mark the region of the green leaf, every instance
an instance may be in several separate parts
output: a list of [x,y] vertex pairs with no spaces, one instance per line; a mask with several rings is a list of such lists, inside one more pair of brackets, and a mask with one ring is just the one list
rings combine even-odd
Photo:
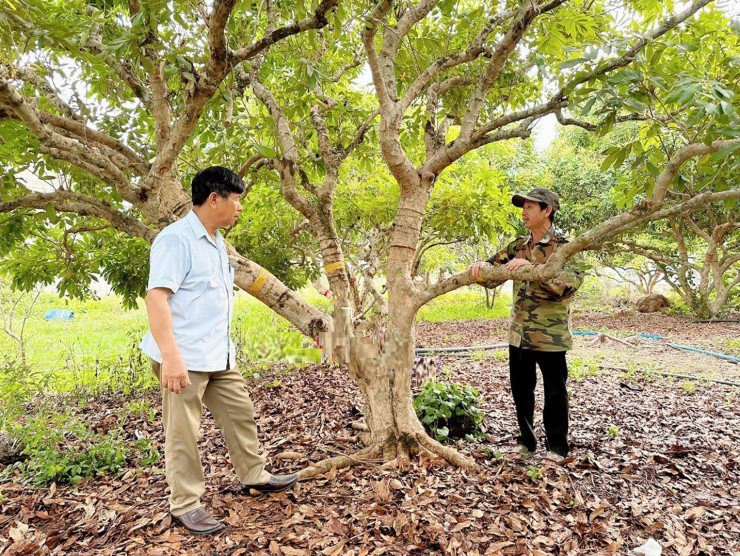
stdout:
[[597,99],[597,97],[596,96],[592,96],[586,103],[582,109],[580,115],[584,116],[588,115],[591,110]]
[[278,157],[278,152],[272,148],[264,145],[254,144],[254,149],[261,155],[266,158],[274,158]]
[[579,65],[589,60],[586,58],[581,57],[579,58],[573,59],[559,64],[558,67],[560,70],[571,68]]

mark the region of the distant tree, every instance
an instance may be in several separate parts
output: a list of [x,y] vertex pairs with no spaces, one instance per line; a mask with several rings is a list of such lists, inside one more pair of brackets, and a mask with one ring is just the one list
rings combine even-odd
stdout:
[[41,288],[37,287],[28,292],[13,290],[7,277],[0,274],[0,326],[2,330],[13,342],[17,347],[21,366],[25,368],[27,364],[26,340],[25,331],[26,324],[41,293]]

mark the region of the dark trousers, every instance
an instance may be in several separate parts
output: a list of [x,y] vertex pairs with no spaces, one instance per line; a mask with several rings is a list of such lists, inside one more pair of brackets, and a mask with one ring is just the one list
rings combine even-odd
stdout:
[[534,452],[537,442],[533,426],[535,399],[535,389],[537,380],[536,365],[539,365],[542,374],[544,387],[544,403],[543,418],[546,435],[546,448],[563,456],[568,454],[569,448],[567,436],[569,419],[566,383],[568,374],[565,351],[557,352],[550,352],[522,349],[509,345],[509,351],[511,388],[516,408],[517,418],[521,434],[517,437],[518,442]]

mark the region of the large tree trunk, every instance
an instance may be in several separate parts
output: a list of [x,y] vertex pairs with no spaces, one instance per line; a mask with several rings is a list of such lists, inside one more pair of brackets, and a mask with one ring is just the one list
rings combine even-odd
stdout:
[[351,342],[351,350],[349,364],[350,375],[358,385],[365,401],[365,420],[368,430],[367,442],[369,453],[376,455],[382,454],[384,461],[402,464],[415,455],[439,456],[456,466],[475,467],[475,462],[450,448],[446,448],[428,436],[415,413],[410,387],[410,371],[414,358],[414,319],[416,308],[408,301],[389,316],[385,333],[354,337]]

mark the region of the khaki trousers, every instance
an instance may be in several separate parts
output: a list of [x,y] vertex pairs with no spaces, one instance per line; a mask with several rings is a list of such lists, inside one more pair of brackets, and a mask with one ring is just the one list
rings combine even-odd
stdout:
[[[162,389],[162,414],[165,436],[165,463],[166,479],[170,488],[169,504],[172,515],[178,516],[201,507],[200,499],[205,491],[205,478],[197,446],[203,406],[208,408],[224,436],[232,464],[242,484],[258,484],[268,482],[270,475],[264,469],[265,459],[258,454],[259,445],[254,417],[254,407],[245,386],[243,378],[236,369],[215,372],[189,372],[190,385],[177,394],[168,389]],[[152,360],[152,369],[161,383],[161,365]]]

